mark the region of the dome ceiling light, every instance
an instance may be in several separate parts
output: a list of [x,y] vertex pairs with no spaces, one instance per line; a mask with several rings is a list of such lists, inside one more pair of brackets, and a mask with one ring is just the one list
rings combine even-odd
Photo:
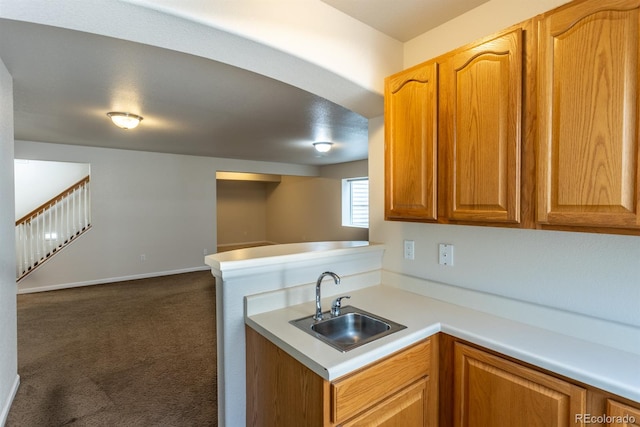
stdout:
[[331,150],[333,144],[329,142],[317,142],[313,143],[313,145],[316,150],[317,151],[321,153],[325,153]]
[[131,129],[136,128],[143,119],[143,117],[134,114],[123,112],[109,112],[107,114],[115,125],[123,129]]

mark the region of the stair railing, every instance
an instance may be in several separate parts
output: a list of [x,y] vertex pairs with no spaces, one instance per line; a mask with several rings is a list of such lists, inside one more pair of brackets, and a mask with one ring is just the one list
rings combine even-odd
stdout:
[[91,226],[91,212],[90,177],[87,176],[23,217],[16,221],[16,280],[20,280],[64,247],[71,243],[76,237],[88,230]]

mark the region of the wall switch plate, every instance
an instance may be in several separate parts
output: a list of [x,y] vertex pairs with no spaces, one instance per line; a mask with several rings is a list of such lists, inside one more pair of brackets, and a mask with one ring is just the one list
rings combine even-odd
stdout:
[[453,266],[454,262],[453,252],[454,246],[450,244],[445,244],[441,243],[439,246],[439,264],[442,265]]
[[413,240],[404,240],[404,259],[413,260],[415,259],[415,244]]

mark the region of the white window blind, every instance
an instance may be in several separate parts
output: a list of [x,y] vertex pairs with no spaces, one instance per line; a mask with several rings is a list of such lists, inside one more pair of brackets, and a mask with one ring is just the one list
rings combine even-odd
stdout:
[[347,226],[368,228],[369,224],[369,183],[368,178],[351,178],[343,180],[343,226]]

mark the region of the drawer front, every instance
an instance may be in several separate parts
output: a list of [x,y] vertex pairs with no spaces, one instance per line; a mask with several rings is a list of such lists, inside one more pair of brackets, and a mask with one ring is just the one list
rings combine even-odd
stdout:
[[332,422],[337,423],[344,421],[379,402],[417,380],[428,375],[431,362],[431,345],[428,339],[398,353],[336,381],[331,384],[331,416]]

